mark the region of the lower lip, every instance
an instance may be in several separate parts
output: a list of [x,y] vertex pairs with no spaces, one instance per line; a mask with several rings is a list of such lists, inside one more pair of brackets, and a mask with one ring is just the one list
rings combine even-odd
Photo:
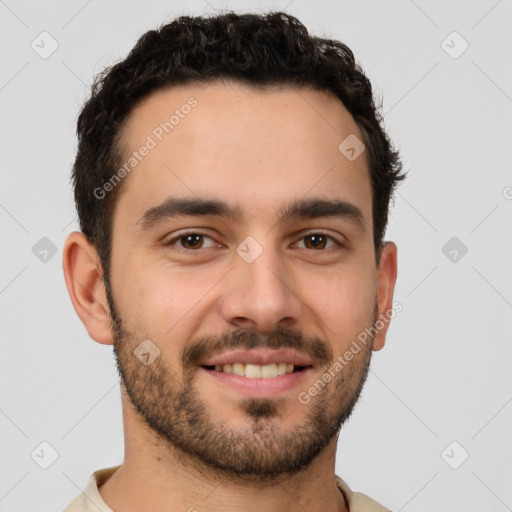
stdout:
[[199,367],[200,371],[222,385],[228,387],[232,390],[236,390],[247,396],[254,397],[265,397],[276,396],[280,394],[300,387],[309,376],[313,368],[307,368],[298,372],[294,372],[272,378],[249,378],[228,373],[222,371],[206,370],[205,368]]

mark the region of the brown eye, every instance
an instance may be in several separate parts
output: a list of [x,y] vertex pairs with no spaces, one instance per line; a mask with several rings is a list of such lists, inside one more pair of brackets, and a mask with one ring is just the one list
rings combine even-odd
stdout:
[[189,234],[178,237],[182,247],[186,249],[198,249],[202,247],[204,242],[204,236],[199,234]]
[[192,251],[198,251],[206,248],[215,246],[216,242],[211,237],[201,233],[195,232],[188,232],[175,237],[163,245],[168,246],[175,246],[182,249]]
[[311,249],[320,250],[325,248],[327,244],[328,238],[327,236],[320,234],[313,234],[305,237],[304,236],[305,246],[307,249]]

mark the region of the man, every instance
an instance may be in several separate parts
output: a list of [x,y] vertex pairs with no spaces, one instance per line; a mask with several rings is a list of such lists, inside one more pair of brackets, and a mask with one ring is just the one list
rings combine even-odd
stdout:
[[229,13],[209,18],[182,17],[142,37],[125,60],[105,71],[97,80],[78,120],[78,149],[73,171],[76,203],[82,232],[68,235],[62,260],[72,304],[91,337],[101,344],[113,344],[121,382],[125,443],[124,464],[94,472],[84,493],[65,509],[128,512],[252,510],[279,511],[387,511],[365,495],[353,492],[334,472],[338,433],[356,403],[368,371],[372,350],[381,350],[392,313],[397,257],[396,244],[383,241],[391,193],[403,176],[399,156],[380,125],[369,81],[355,62],[352,52],[340,42],[311,37],[298,19],[280,12],[257,16]]

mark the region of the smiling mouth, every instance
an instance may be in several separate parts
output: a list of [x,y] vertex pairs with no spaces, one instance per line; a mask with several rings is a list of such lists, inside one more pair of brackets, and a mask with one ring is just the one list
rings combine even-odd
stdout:
[[295,373],[303,371],[312,366],[302,366],[289,363],[274,363],[265,365],[237,363],[232,364],[216,365],[202,365],[201,367],[207,370],[231,374],[252,379],[262,378],[263,379],[271,379],[291,373]]

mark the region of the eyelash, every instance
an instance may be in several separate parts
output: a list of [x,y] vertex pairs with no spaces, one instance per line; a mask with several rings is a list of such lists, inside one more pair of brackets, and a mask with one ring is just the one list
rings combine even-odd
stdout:
[[[163,245],[169,247],[174,245],[178,241],[182,238],[191,235],[198,235],[207,238],[214,239],[209,235],[201,231],[196,230],[194,231],[189,231],[181,233],[170,240]],[[311,231],[305,234],[298,240],[302,240],[310,236],[317,235],[322,236],[333,242],[338,248],[346,248],[346,245],[340,242],[330,235],[321,231]],[[198,249],[187,249],[183,247],[177,246],[177,248],[188,253],[200,252],[200,250],[205,248],[201,247]],[[329,247],[331,248],[317,250],[304,248],[306,250],[313,252],[324,252],[334,247]]]

